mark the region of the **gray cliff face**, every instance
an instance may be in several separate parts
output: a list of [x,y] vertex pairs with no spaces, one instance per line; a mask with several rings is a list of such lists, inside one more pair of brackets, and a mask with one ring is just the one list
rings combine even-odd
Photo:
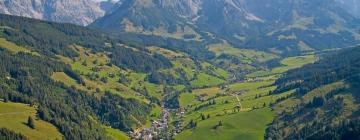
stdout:
[[344,8],[345,9],[350,13],[358,18],[360,18],[360,1],[358,0],[337,0]]
[[187,18],[193,18],[198,16],[199,12],[201,9],[201,4],[204,2],[201,0],[158,0],[157,3],[162,7],[168,9],[173,12],[182,17]]
[[21,16],[58,22],[78,24],[79,25],[88,25],[96,19],[103,16],[105,13],[104,9],[101,9],[100,5],[101,4],[91,0],[0,0],[0,12],[6,14]]

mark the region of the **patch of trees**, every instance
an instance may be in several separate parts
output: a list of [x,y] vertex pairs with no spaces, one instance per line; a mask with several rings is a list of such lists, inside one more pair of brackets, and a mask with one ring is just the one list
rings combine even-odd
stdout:
[[223,125],[222,121],[219,121],[213,128],[213,129],[217,129],[222,126],[223,126]]
[[197,122],[193,120],[190,120],[190,121],[186,127],[189,129],[192,129],[197,127]]
[[73,71],[72,71],[70,67],[65,67],[63,71],[64,71],[65,74],[76,80],[78,84],[80,84],[84,85],[85,84],[84,80],[79,76],[81,75],[79,75]]
[[186,39],[192,39],[196,37],[196,35],[192,34],[187,34],[183,35],[183,38]]
[[166,108],[177,109],[180,107],[179,98],[180,93],[175,90],[174,88],[166,86],[164,89],[165,96],[164,99],[164,105]]
[[323,97],[315,97],[311,100],[313,101],[311,101],[305,105],[305,107],[310,108],[315,108],[323,106],[325,103],[325,101]]
[[30,115],[28,118],[27,124],[31,129],[35,129],[35,124],[34,120]]
[[142,72],[146,73],[155,71],[159,69],[172,67],[172,65],[169,60],[164,57],[164,56],[156,54],[154,55],[149,55],[143,52],[138,51],[134,51],[130,49],[121,47],[116,47],[111,55],[111,62],[117,66],[129,69],[134,70],[137,72]]
[[209,106],[217,104],[215,103],[217,102],[213,99],[214,100],[209,100],[208,103],[197,106],[196,106],[194,110],[196,111]]
[[27,138],[25,136],[10,130],[5,128],[0,128],[0,139],[3,140],[27,140]]
[[176,69],[176,73],[180,75],[178,76],[177,76],[167,71],[155,71],[153,72],[145,78],[150,82],[156,84],[161,84],[174,85],[178,85],[178,84],[182,85],[186,85],[190,86],[190,81],[187,77],[186,74],[183,69]]
[[129,86],[131,83],[131,79],[126,75],[122,73],[120,73],[119,76],[120,77],[118,81],[118,82],[127,86]]
[[131,116],[135,116],[137,120],[144,124],[145,124],[147,118],[147,114],[149,114],[151,109],[150,107],[141,103],[140,103],[135,99],[129,99],[119,98],[119,96],[108,92],[100,99],[100,101],[94,108],[96,114],[99,114],[98,117],[100,121],[107,125],[120,129],[124,131],[130,131],[131,129],[132,122],[129,120]]

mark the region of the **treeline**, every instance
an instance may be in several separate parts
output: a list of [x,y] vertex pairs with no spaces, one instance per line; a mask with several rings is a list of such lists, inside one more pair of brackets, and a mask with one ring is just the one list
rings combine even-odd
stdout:
[[215,58],[215,54],[209,51],[206,47],[207,44],[215,43],[218,41],[207,40],[203,42],[195,41],[187,41],[171,38],[165,38],[157,36],[151,35],[146,35],[131,33],[121,33],[117,35],[122,40],[120,41],[125,42],[130,45],[135,47],[148,46],[159,46],[159,47],[175,51],[178,51],[186,53],[195,58],[205,60],[209,60]]
[[157,84],[175,85],[181,84],[179,85],[185,85],[189,87],[190,86],[190,82],[192,79],[187,78],[186,73],[183,69],[176,69],[175,71],[177,75],[175,75],[172,73],[168,71],[157,71],[153,72],[146,77],[147,80],[152,83]]
[[12,131],[5,128],[0,128],[0,139],[3,140],[26,140],[28,139],[24,136],[18,133]]
[[131,130],[131,125],[135,123],[132,117],[134,117],[141,122],[145,124],[145,119],[150,110],[149,106],[136,100],[124,99],[122,97],[108,93],[103,95],[93,95],[68,87],[61,83],[54,82],[50,77],[53,72],[60,72],[69,67],[64,64],[46,57],[39,57],[23,53],[12,55],[8,52],[4,50],[0,50],[0,78],[0,98],[4,99],[8,101],[25,103],[38,106],[38,114],[40,118],[55,125],[66,139],[107,139],[106,132],[97,121],[98,121],[118,129],[125,131]]

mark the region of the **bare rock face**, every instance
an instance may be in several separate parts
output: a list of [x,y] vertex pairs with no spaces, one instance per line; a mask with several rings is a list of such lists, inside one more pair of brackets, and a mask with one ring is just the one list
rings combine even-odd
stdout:
[[81,25],[88,25],[96,19],[103,16],[106,12],[100,7],[100,3],[92,0],[0,0],[0,13],[15,15],[40,19],[51,21],[67,23],[71,23]]
[[343,8],[353,15],[354,16],[358,17],[359,19],[360,17],[360,1],[358,0],[337,0]]
[[201,9],[202,0],[158,0],[159,5],[164,8],[166,8],[170,10],[178,15],[182,17],[189,18],[191,18],[196,17]]

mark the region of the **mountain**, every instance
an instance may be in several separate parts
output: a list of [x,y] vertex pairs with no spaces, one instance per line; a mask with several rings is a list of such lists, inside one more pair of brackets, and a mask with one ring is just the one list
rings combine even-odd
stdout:
[[[149,72],[171,67],[169,60],[156,54],[152,55],[145,51],[141,51],[141,47],[131,49],[119,40],[99,31],[92,30],[81,26],[48,22],[21,17],[0,14],[0,63],[0,106],[2,112],[8,108],[3,109],[5,103],[11,106],[12,102],[27,104],[35,110],[36,118],[35,128],[45,133],[42,128],[40,122],[48,122],[67,139],[110,139],[107,130],[111,129],[115,133],[121,130],[127,132],[138,126],[146,123],[147,117],[155,104],[151,103],[149,95],[143,95],[127,86],[121,85],[119,74],[124,76],[126,73]],[[2,126],[8,128],[14,126],[29,128],[20,122],[12,125]],[[89,71],[90,73],[74,68],[75,63],[79,63],[83,70]],[[37,134],[30,133],[30,139],[37,139],[32,137]],[[121,81],[128,81],[133,79],[127,77]],[[106,84],[116,84],[115,88]],[[70,81],[62,81],[66,78]],[[111,70],[106,72],[103,70]]]
[[337,0],[338,3],[346,10],[350,13],[359,18],[360,18],[360,1],[356,0]]
[[349,46],[354,45],[359,43],[359,20],[347,12],[333,0],[329,1],[323,0],[288,0],[284,1],[278,0],[208,0],[178,0],[174,1],[164,0],[124,0],[119,8],[108,15],[98,19],[89,26],[113,32],[130,32],[167,37],[207,41],[211,38],[223,39],[230,43],[236,47],[263,50],[281,54],[305,52],[306,51]]
[[[82,139],[97,140],[120,139],[175,139],[182,140],[193,139],[206,140],[229,139],[247,139],[251,140],[266,139],[359,139],[360,126],[360,47],[356,47],[360,42],[360,21],[345,5],[346,1],[334,0],[136,0],[101,1],[40,0],[24,1],[13,0],[0,2],[5,14],[0,14],[0,113],[0,138],[11,139]],[[98,16],[93,16],[93,11],[100,11]],[[77,25],[56,22],[78,23]],[[40,17],[34,19],[21,16]],[[85,27],[90,21],[97,20]]]
[[[34,18],[39,19],[64,23],[72,23],[80,25],[88,25],[96,19],[103,16],[106,12],[105,10],[106,6],[101,7],[99,3],[92,0],[25,0],[27,1],[21,0],[0,0],[0,13],[15,15]],[[107,2],[111,4],[111,1]],[[102,3],[105,4],[105,2]]]
[[359,139],[359,122],[360,118],[359,111],[359,106],[360,62],[360,47],[354,47],[336,51],[322,56],[320,60],[313,64],[306,65],[302,68],[291,70],[284,74],[281,78],[276,81],[278,87],[272,94],[280,93],[284,91],[295,90],[295,93],[291,96],[280,99],[274,103],[273,108],[278,111],[278,115],[267,131],[267,138],[272,139],[298,139],[302,138],[309,139]]
[[108,1],[103,1],[99,2],[100,7],[104,12],[105,10],[105,14],[113,12],[113,11],[119,7],[119,5],[123,4],[122,3],[122,0],[106,0]]

